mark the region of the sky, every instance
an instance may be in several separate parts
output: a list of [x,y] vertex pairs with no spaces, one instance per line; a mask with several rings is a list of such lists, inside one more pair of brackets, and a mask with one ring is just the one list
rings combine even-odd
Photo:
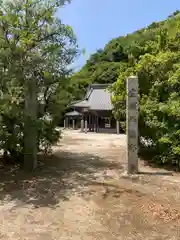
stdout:
[[88,58],[92,53],[96,52],[97,49],[102,48],[112,39],[121,36],[125,35],[148,25],[153,22],[162,20],[168,17],[172,13],[177,10],[180,10],[180,0],[72,0],[71,4],[69,4],[64,7],[58,12],[58,16],[63,20],[63,22],[71,26],[76,34],[78,42],[80,49],[85,49],[85,54],[80,56],[73,65],[74,65],[75,69],[77,70],[83,66]]

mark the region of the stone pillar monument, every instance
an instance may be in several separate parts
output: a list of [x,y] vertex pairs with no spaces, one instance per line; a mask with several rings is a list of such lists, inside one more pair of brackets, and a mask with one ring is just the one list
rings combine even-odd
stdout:
[[128,173],[131,174],[137,174],[138,172],[138,79],[136,76],[132,76],[127,79],[127,91],[126,110],[126,124],[127,144],[127,153],[128,169]]

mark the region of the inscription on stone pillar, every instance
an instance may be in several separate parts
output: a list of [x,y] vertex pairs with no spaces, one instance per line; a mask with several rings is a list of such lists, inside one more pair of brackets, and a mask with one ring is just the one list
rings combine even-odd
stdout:
[[126,123],[127,143],[127,154],[128,168],[128,172],[129,174],[138,173],[138,79],[136,76],[132,76],[127,79],[127,92],[126,111]]

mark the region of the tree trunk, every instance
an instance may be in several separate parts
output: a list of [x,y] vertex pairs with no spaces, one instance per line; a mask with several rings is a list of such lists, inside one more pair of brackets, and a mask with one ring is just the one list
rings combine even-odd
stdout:
[[26,80],[25,105],[25,116],[24,135],[24,166],[25,170],[30,171],[34,170],[37,166],[37,128],[36,124],[37,118],[37,91],[36,78],[32,79],[34,78]]

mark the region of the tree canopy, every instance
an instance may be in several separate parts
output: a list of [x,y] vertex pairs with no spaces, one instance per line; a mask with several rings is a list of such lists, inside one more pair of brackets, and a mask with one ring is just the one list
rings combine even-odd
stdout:
[[[56,15],[58,7],[62,6],[69,1],[57,0],[18,0],[14,1],[0,1],[0,76],[0,148],[6,156],[10,156],[14,159],[19,159],[23,153],[26,157],[26,164],[29,168],[33,168],[33,159],[38,152],[43,151],[47,151],[51,145],[59,139],[59,132],[55,130],[58,123],[57,118],[60,118],[70,99],[72,93],[68,90],[71,86],[69,76],[71,72],[69,66],[77,55],[78,51],[75,36],[71,27],[63,23]],[[33,150],[37,148],[37,152]]]

